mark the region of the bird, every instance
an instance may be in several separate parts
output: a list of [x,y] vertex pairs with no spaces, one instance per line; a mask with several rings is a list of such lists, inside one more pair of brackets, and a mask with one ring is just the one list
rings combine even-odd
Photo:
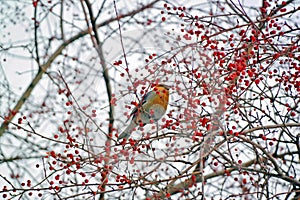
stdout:
[[145,125],[150,123],[151,122],[157,122],[165,113],[166,112],[169,100],[169,91],[170,87],[163,84],[158,84],[153,87],[153,90],[145,94],[142,98],[142,103],[138,104],[132,111],[128,120],[127,121],[131,118],[131,120],[129,124],[123,132],[119,135],[118,140],[120,140],[124,138],[128,139],[131,134],[135,129],[138,126],[145,126]]

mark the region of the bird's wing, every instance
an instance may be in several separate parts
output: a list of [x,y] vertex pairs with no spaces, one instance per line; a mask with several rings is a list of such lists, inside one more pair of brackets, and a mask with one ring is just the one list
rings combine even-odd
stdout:
[[[149,92],[142,97],[142,105],[139,104],[139,105],[134,108],[130,114],[130,117],[132,117],[133,120],[133,118],[141,107],[145,107],[144,106],[148,101],[149,103],[149,100],[154,98],[156,94],[156,92],[155,91],[151,91]],[[127,122],[129,119],[131,118],[127,119]]]
[[130,116],[127,120],[127,122],[126,120],[127,123],[132,116],[132,120],[133,118],[137,112],[139,107],[141,106],[138,106],[134,108],[130,114]]
[[156,96],[156,92],[152,90],[153,91],[148,92],[147,94],[143,96],[142,101],[143,99],[142,104],[143,104],[150,100],[151,99],[155,98],[153,97]]

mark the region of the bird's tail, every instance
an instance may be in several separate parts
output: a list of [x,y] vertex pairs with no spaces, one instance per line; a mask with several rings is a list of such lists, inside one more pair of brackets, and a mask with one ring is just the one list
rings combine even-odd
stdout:
[[135,120],[132,120],[125,130],[120,134],[118,138],[119,140],[125,138],[127,139],[130,135],[137,125],[134,121]]

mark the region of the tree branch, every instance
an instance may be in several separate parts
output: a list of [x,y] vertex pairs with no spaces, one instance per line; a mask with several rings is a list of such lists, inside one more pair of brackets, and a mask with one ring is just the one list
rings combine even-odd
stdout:
[[[88,28],[84,30],[83,30],[61,44],[50,57],[39,69],[40,69],[37,73],[36,75],[27,88],[21,96],[15,106],[5,118],[4,122],[1,124],[0,131],[0,137],[1,137],[8,126],[14,118],[17,112],[18,113],[19,112],[23,105],[29,97],[31,94],[33,90],[37,85],[41,79],[44,73],[46,72],[53,62],[62,52],[66,47],[75,41],[85,36],[89,33],[89,29]],[[121,16],[122,18],[131,17],[136,14],[141,12],[142,11],[152,7],[154,4],[158,2],[158,0],[156,0],[152,2],[128,13]],[[112,18],[107,20],[97,25],[96,26],[97,29],[118,20],[118,17],[114,17]]]

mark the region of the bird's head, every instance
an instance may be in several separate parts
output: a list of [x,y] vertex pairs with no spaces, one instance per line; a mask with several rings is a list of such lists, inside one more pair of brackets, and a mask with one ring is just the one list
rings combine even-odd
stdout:
[[162,84],[158,84],[154,86],[153,89],[156,93],[160,95],[164,95],[168,102],[169,91],[170,87],[171,86],[169,86]]
[[169,91],[170,88],[171,87],[164,84],[156,84],[158,85],[154,85],[154,90],[165,90]]

